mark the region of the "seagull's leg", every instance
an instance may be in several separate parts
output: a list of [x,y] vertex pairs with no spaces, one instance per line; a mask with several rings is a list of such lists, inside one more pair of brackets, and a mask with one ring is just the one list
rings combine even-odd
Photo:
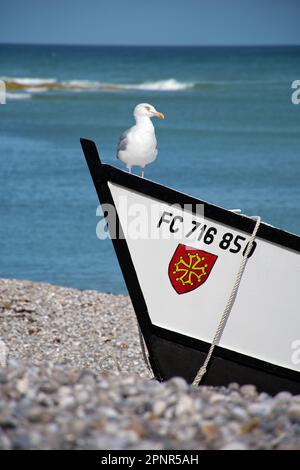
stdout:
[[128,171],[131,175],[132,171],[132,167],[130,166],[128,166]]
[[144,178],[144,167],[141,167],[141,177]]

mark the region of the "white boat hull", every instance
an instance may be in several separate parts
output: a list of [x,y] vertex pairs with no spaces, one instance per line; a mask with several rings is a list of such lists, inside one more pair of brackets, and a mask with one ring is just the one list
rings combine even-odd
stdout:
[[[124,238],[113,240],[114,245],[135,311],[148,348],[150,360],[156,377],[163,380],[175,375],[181,375],[191,382],[203,362],[227,302],[255,222],[250,218],[204,202],[106,165],[101,165],[94,142],[82,140],[83,147],[101,204],[110,203],[116,208],[117,216]],[[248,259],[239,289],[229,317],[203,382],[207,384],[225,385],[230,382],[255,383],[260,389],[272,392],[285,389],[300,393],[300,355],[296,351],[300,344],[299,312],[300,250],[300,237],[261,223],[251,255]],[[138,219],[140,238],[133,236],[130,219],[141,206],[151,217]],[[108,218],[109,229],[113,229],[112,224]]]

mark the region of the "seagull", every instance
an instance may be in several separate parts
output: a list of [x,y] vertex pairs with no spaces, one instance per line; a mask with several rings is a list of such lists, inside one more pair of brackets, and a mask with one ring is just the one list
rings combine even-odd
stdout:
[[158,152],[157,149],[157,142],[155,134],[155,130],[151,120],[152,117],[157,117],[164,120],[164,115],[156,110],[151,104],[145,103],[139,103],[134,109],[133,115],[137,124],[128,129],[120,136],[117,149],[117,158],[126,164],[130,174],[133,166],[141,166],[141,177],[144,178],[144,172],[145,166],[155,160]]

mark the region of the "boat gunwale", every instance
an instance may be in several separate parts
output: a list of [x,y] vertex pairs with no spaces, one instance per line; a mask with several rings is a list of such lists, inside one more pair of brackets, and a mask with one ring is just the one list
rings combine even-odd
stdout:
[[[203,213],[197,212],[197,205],[204,205],[204,217],[250,234],[252,233],[256,220],[246,215],[233,212],[227,209],[178,191],[174,189],[132,174],[130,174],[120,169],[107,164],[102,164],[102,170],[105,174],[106,180],[113,183],[120,185],[154,199],[173,205],[181,206],[188,205],[192,206],[192,212],[203,217]],[[277,244],[289,249],[300,253],[300,236],[273,226],[263,222],[261,222],[256,238],[260,238],[269,242]]]

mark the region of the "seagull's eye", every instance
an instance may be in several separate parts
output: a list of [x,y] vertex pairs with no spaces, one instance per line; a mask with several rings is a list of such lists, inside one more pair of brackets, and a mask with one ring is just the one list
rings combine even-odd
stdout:
[[149,106],[145,106],[145,108],[149,111],[151,111],[151,108]]

